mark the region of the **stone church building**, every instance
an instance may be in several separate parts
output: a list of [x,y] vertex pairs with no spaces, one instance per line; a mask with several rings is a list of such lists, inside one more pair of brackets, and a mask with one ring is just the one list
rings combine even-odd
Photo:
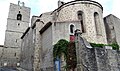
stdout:
[[103,8],[101,4],[95,1],[89,0],[74,0],[76,1],[71,1],[66,3],[61,1],[58,1],[58,8],[53,11],[49,12],[43,13],[39,16],[32,16],[31,22],[31,26],[29,28],[30,18],[30,9],[29,7],[25,7],[24,2],[18,2],[18,5],[14,4],[11,3],[10,5],[8,17],[7,22],[7,26],[5,34],[5,41],[4,46],[0,46],[0,54],[1,58],[0,60],[1,66],[19,66],[20,64],[20,67],[28,71],[54,71],[53,52],[53,45],[57,43],[59,39],[65,39],[69,41],[73,41],[74,39],[74,32],[76,29],[80,29],[82,33],[82,37],[86,39],[88,42],[104,44],[113,43],[115,42],[119,44],[120,46],[120,35],[119,37],[120,32],[119,28],[120,24],[120,19],[111,14],[103,18]]

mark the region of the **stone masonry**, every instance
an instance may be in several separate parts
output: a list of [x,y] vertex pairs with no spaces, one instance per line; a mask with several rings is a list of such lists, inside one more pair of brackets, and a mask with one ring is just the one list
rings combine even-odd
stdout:
[[[22,2],[18,1],[18,5],[14,4],[10,4],[9,12],[7,22],[7,28],[5,34],[5,41],[4,46],[0,45],[0,65],[3,66],[16,66],[20,64],[21,68],[26,70],[27,71],[54,71],[53,50],[53,45],[57,43],[60,39],[65,39],[69,41],[71,41],[71,36],[75,38],[76,46],[77,62],[77,66],[76,71],[120,71],[120,53],[119,51],[103,48],[92,48],[88,42],[97,43],[107,44],[108,43],[117,42],[120,46],[119,39],[119,24],[120,20],[114,16],[112,15],[105,17],[103,22],[103,8],[101,4],[95,1],[89,0],[74,0],[76,1],[71,1],[66,3],[61,1],[58,2],[58,8],[53,11],[49,12],[43,13],[39,16],[32,16],[31,22],[31,26],[29,28],[30,12],[30,8],[26,7],[25,8],[24,2]],[[77,29],[80,29],[81,35],[80,34],[74,35],[75,33],[73,32]]]
[[85,44],[86,40],[84,40],[84,37],[83,39],[79,33],[76,35],[76,48],[77,62],[77,71],[119,71],[120,69],[120,64],[119,66],[120,60],[119,62],[120,57],[119,54],[120,56],[120,51],[108,49],[102,48],[87,48]]
[[[58,8],[51,12],[42,13],[40,16],[33,16],[31,21],[31,25],[25,32],[22,36],[21,57],[21,67],[29,71],[54,71],[53,52],[53,45],[57,43],[59,39],[65,39],[69,41],[71,36],[74,36],[74,32],[76,29],[80,29],[82,31],[82,35],[80,35],[88,41],[88,42],[97,43],[107,44],[108,43],[106,37],[105,25],[103,19],[103,9],[102,5],[97,2],[89,0],[74,0],[76,1],[72,1],[65,3],[60,3],[60,1],[57,3],[59,3]],[[77,49],[77,51],[81,51],[78,54],[78,63],[77,71],[90,71],[88,70],[95,71],[109,71],[108,67],[109,68],[111,66],[111,70],[114,65],[110,65],[111,64],[112,64],[111,60],[107,58],[115,58],[117,53],[115,54],[110,53],[115,50],[99,49],[91,49],[84,46],[79,45],[78,47],[81,49]],[[120,65],[115,65],[115,67],[119,66]],[[116,61],[112,63],[116,63],[118,61]],[[103,64],[106,63],[109,62],[109,64]],[[73,26],[71,30],[71,25]],[[113,55],[114,55],[114,57],[110,57]],[[107,68],[106,69],[104,68],[105,66]],[[86,48],[80,48],[82,47],[84,47]],[[82,58],[83,60],[80,59]],[[71,31],[72,29],[72,33]],[[82,61],[82,65],[81,63]]]
[[118,32],[120,32],[119,28],[120,24],[120,19],[115,16],[111,14],[109,15],[104,18],[104,22],[106,30],[107,39],[108,43],[118,43],[119,47],[120,45],[120,35],[119,37],[120,33]]
[[11,3],[10,4],[9,12],[8,14],[7,23],[5,35],[4,48],[5,46],[4,51],[3,57],[2,60],[3,65],[5,62],[6,66],[17,66],[15,65],[20,64],[20,60],[21,44],[21,36],[22,36],[24,32],[27,28],[29,26],[30,14],[30,9],[29,7],[25,7],[25,6],[24,2],[22,2],[18,1],[18,5]]

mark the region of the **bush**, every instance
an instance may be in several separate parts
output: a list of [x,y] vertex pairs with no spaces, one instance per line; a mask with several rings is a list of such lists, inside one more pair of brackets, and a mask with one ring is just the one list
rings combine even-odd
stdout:
[[68,42],[69,43],[67,40],[62,39],[60,40],[54,45],[53,52],[54,60],[58,58],[56,57],[60,58],[62,54],[63,53],[66,59],[67,53]]
[[111,43],[113,44],[109,44],[107,45],[113,47],[111,48],[115,50],[119,50],[119,45],[116,43]]
[[60,59],[63,53],[64,55],[64,57],[66,62],[66,66],[63,67],[68,71],[70,70],[68,69],[73,69],[73,71],[76,67],[77,61],[76,57],[76,53],[75,42],[69,42],[63,39],[59,40],[54,46],[53,50],[54,62],[58,57]]
[[102,44],[90,43],[90,44],[93,48],[98,47],[103,48],[105,46],[111,46],[113,48],[111,49],[118,50],[119,50],[119,45],[117,43],[107,44]]
[[93,48],[98,47],[102,48],[102,47],[106,45],[102,44],[90,43],[90,44]]

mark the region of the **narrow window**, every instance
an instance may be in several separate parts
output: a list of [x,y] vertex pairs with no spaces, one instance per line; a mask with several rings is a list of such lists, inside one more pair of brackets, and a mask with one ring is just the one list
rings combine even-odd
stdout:
[[80,21],[81,25],[81,29],[83,33],[85,32],[83,22],[83,20]]
[[96,11],[94,14],[94,18],[95,24],[96,34],[99,35],[101,34],[101,27],[100,22],[99,15]]
[[21,23],[18,23],[18,27],[20,24]]
[[22,15],[20,14],[20,10],[19,13],[17,15],[17,20],[22,20]]
[[70,24],[69,26],[70,36],[70,41],[74,41],[75,39],[74,33],[75,29],[75,25],[74,24]]
[[16,53],[13,55],[16,56]]
[[81,28],[81,32],[84,33],[85,33],[85,27],[83,26],[85,26],[83,22],[84,22],[83,19],[83,12],[82,11],[78,11],[77,15],[78,13],[78,19],[80,22]]
[[74,25],[70,25],[70,33],[74,33]]

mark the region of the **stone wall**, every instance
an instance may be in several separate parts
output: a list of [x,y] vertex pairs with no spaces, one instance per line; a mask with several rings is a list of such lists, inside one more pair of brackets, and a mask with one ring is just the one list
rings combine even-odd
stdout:
[[119,57],[120,53],[120,51],[112,50],[101,48],[97,48],[93,49],[95,48],[89,49],[90,48],[85,48],[81,50],[81,54],[79,54],[79,56],[81,60],[79,60],[80,62],[80,64],[77,62],[78,63],[77,68],[78,71],[82,70],[83,71],[119,71],[120,69],[120,64],[119,66],[120,60],[119,62],[120,57],[119,59],[120,55]]
[[[20,64],[20,60],[21,48],[21,37],[22,35],[25,31],[29,25],[30,15],[30,8],[28,7],[26,7],[23,5],[24,6],[18,5],[11,3],[9,9],[9,11],[7,21],[5,36],[5,39],[3,52],[3,56],[1,60],[2,64],[8,66],[12,67],[13,66],[15,67]],[[18,14],[20,18],[21,15],[21,20],[19,19],[18,18]]]
[[49,27],[49,28],[45,30],[46,31],[41,34],[41,39],[42,43],[41,41],[42,49],[42,58],[41,69],[45,69],[47,71],[46,69],[48,69],[46,68],[51,68],[53,65],[53,49],[52,40],[53,42],[52,35],[52,26]]
[[[26,69],[26,70],[31,71],[33,70],[34,49],[35,49],[35,41],[33,41],[34,39],[33,39],[33,32],[34,30],[32,28],[29,28],[27,29],[28,31],[26,32],[25,36],[22,38],[22,45],[21,45],[21,60],[20,63],[21,63],[21,66],[23,69]],[[28,29],[29,29],[29,30]]]
[[119,62],[120,57],[119,54],[120,56],[120,51],[109,49],[105,49],[104,47],[102,48],[97,47],[95,48],[89,48],[85,47],[90,45],[86,45],[86,40],[85,40],[81,37],[77,37],[76,40],[77,38],[76,42],[77,40],[76,44],[76,48],[77,62],[77,71],[119,71],[120,69],[120,64],[119,66],[120,60]]
[[39,19],[39,22],[37,18],[32,25],[32,26],[27,29],[21,38],[22,38],[22,44],[21,48],[22,46],[21,51],[21,60],[20,64],[21,62],[21,66],[24,70],[25,69],[29,71],[39,71],[42,66],[39,64],[42,63],[42,51],[41,40],[41,36],[40,32],[39,32],[43,24],[42,21],[41,23]]
[[42,46],[41,41],[41,36],[39,31],[41,28],[43,24],[43,23],[39,21],[35,23],[36,25],[34,29],[36,29],[35,36],[35,47],[34,51],[35,49],[34,53],[34,57],[33,70],[36,71],[40,71],[41,66],[42,68],[41,62],[42,64],[42,49],[41,44]]
[[0,67],[2,67],[4,63],[4,62],[1,61],[2,57],[3,59],[3,53],[4,55],[3,50],[4,52],[4,46],[2,45],[0,45]]
[[[70,25],[73,24],[74,26],[74,30],[72,31],[75,31],[75,29],[79,29],[80,27],[80,26],[79,22],[73,22],[75,21],[71,22],[57,22],[53,24],[53,40],[52,44],[54,45],[55,44],[61,39],[65,39],[69,41],[70,41],[70,34],[71,36],[70,29]],[[71,34],[74,35],[74,34],[75,33]]]
[[[8,47],[12,47],[15,48],[13,47],[20,48],[21,46],[21,41],[20,37],[21,37],[23,33],[19,33],[11,32],[7,31],[6,33],[5,31],[5,39],[6,37],[5,42],[5,46]],[[11,44],[11,42],[12,42],[12,43]]]
[[11,66],[16,67],[18,62],[19,64],[20,62],[20,52],[21,54],[20,48],[16,48],[4,47],[2,61],[1,62],[8,64],[5,66],[10,66],[13,67]]
[[11,66],[15,67],[13,66],[20,66],[16,64],[20,63],[20,51],[21,53],[20,48],[14,48],[6,47],[2,45],[0,45],[0,67],[7,66]]
[[119,27],[120,25],[120,19],[115,16],[111,14],[107,16],[104,18],[104,19],[106,31],[107,39],[108,43],[113,43],[117,42],[120,47],[120,35],[119,37],[120,33]]

